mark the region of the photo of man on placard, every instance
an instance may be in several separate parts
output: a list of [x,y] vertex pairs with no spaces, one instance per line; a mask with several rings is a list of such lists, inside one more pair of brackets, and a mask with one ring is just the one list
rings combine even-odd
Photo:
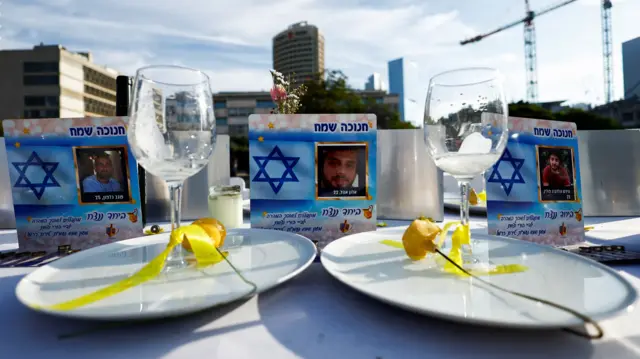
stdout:
[[82,182],[83,192],[87,193],[96,192],[121,192],[121,183],[114,178],[114,170],[112,161],[109,155],[102,153],[95,156],[94,160],[95,174],[87,177]]
[[126,202],[130,201],[130,195],[128,185],[128,180],[126,156],[126,148],[122,147],[89,147],[77,147],[74,149],[80,193],[80,203],[94,203],[105,202],[107,203]]
[[573,149],[566,147],[552,147],[538,146],[537,150],[538,154],[538,164],[540,196],[541,201],[575,201],[575,191],[573,171],[574,171],[573,156]]
[[351,144],[347,145],[337,144],[317,144],[317,185],[318,189],[317,198],[335,198],[366,197],[367,193],[366,174],[367,162],[366,149],[366,144]]

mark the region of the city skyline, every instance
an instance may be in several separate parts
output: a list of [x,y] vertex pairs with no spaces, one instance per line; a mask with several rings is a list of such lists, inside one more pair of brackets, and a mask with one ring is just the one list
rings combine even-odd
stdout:
[[[459,41],[521,18],[524,11],[522,2],[513,0],[399,1],[370,1],[365,5],[355,0],[292,0],[276,3],[240,0],[218,6],[209,1],[193,0],[187,2],[151,1],[130,2],[122,1],[101,2],[90,0],[26,0],[19,3],[2,3],[1,49],[32,47],[41,42],[48,44],[58,43],[74,51],[92,51],[96,62],[130,75],[139,67],[150,64],[171,63],[199,68],[211,74],[213,91],[261,91],[270,88],[271,38],[290,24],[305,20],[318,27],[325,36],[326,68],[342,70],[348,77],[350,85],[361,90],[368,76],[375,72],[388,79],[387,61],[407,55],[417,62],[420,69],[418,86],[425,90],[430,77],[444,70],[466,66],[493,66],[505,74],[508,99],[517,101],[525,97],[524,53],[521,26],[471,45],[460,46]],[[537,19],[539,101],[564,100],[579,102],[601,103],[604,97],[603,82],[600,7],[600,0],[581,0]],[[640,36],[632,15],[640,12],[640,1],[613,1],[614,99],[622,98],[623,92],[621,43]],[[534,10],[553,4],[558,0],[530,0]]]

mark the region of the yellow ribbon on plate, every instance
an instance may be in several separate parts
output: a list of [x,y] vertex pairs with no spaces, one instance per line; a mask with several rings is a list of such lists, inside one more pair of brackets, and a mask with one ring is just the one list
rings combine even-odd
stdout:
[[487,198],[486,191],[484,190],[479,193],[476,193],[471,187],[469,194],[469,203],[472,205],[476,205],[480,202],[478,201],[486,202]]
[[227,252],[220,252],[215,246],[207,232],[199,225],[194,224],[177,228],[171,232],[169,244],[161,253],[149,262],[137,272],[127,278],[112,284],[108,286],[77,298],[53,305],[47,306],[29,305],[36,309],[45,309],[61,311],[73,310],[104,299],[146,282],[158,276],[164,267],[166,259],[175,246],[181,245],[184,240],[188,239],[196,259],[198,268],[209,266],[223,261],[228,254]]
[[[441,248],[449,231],[454,228],[452,236],[452,247],[448,255],[451,260],[461,267],[463,266],[463,255],[462,250],[464,245],[470,245],[470,229],[468,224],[464,225],[459,221],[452,221],[444,224],[438,236],[436,247]],[[473,269],[468,272],[474,275],[491,275],[513,273],[525,271],[527,267],[517,264],[509,264],[505,265],[497,265],[490,269],[486,270]],[[469,276],[453,264],[446,260],[443,268],[445,272],[461,276]],[[389,240],[384,240],[379,243],[398,248],[404,248],[403,243],[399,241]],[[430,220],[425,218],[420,218],[420,220]]]

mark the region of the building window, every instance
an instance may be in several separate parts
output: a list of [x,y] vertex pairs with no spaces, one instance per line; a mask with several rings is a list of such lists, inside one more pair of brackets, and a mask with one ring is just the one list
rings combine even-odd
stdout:
[[228,111],[228,116],[248,116],[254,113],[254,108],[229,108]]
[[227,126],[228,124],[228,119],[223,117],[224,118],[217,118],[216,121],[217,126]]
[[259,108],[275,108],[276,106],[274,102],[269,100],[257,100],[256,107]]
[[116,95],[110,93],[93,87],[86,84],[84,86],[84,92],[91,95],[107,100],[111,101],[116,102]]
[[23,65],[23,73],[43,73],[52,72],[59,73],[59,62],[24,62]]
[[59,110],[57,109],[55,110],[25,110],[23,114],[25,119],[40,118],[58,118],[59,116]]
[[59,96],[24,96],[24,105],[31,107],[59,107]]
[[226,101],[216,101],[218,102],[214,102],[214,108],[217,109],[222,109],[226,108]]
[[90,98],[84,96],[84,110],[89,113],[96,114],[104,116],[115,116],[115,106],[107,103]]
[[83,66],[84,81],[85,81],[98,86],[114,91],[116,91],[116,81],[115,77],[111,77],[90,68]]
[[59,76],[55,75],[49,75],[35,76],[24,76],[23,81],[24,86],[33,86],[54,85],[59,85]]

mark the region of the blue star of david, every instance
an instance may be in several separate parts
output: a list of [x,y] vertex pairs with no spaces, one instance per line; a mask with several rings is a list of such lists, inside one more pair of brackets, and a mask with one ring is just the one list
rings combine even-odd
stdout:
[[[293,167],[298,163],[300,157],[285,157],[277,145],[273,149],[268,156],[253,156],[253,158],[256,162],[259,168],[258,172],[252,181],[255,182],[268,182],[276,195],[280,190],[285,182],[300,182],[293,171]],[[266,166],[271,161],[281,161],[285,167],[283,174],[279,177],[270,177],[266,170]]]
[[[509,196],[514,184],[521,183],[519,184],[524,184],[525,182],[520,172],[520,170],[524,163],[524,159],[519,159],[513,158],[511,154],[506,148],[502,155],[498,161],[494,166],[491,174],[486,182],[500,183],[502,186],[507,196]],[[499,171],[499,166],[501,162],[509,162],[513,167],[513,172],[510,179],[503,178]]]
[[[46,187],[61,187],[53,176],[53,172],[57,169],[59,162],[44,162],[34,150],[26,162],[12,162],[12,165],[15,167],[19,174],[19,178],[13,186],[17,188],[29,188],[40,201]],[[26,177],[26,172],[29,166],[34,166],[41,167],[45,173],[42,183],[33,183]]]

